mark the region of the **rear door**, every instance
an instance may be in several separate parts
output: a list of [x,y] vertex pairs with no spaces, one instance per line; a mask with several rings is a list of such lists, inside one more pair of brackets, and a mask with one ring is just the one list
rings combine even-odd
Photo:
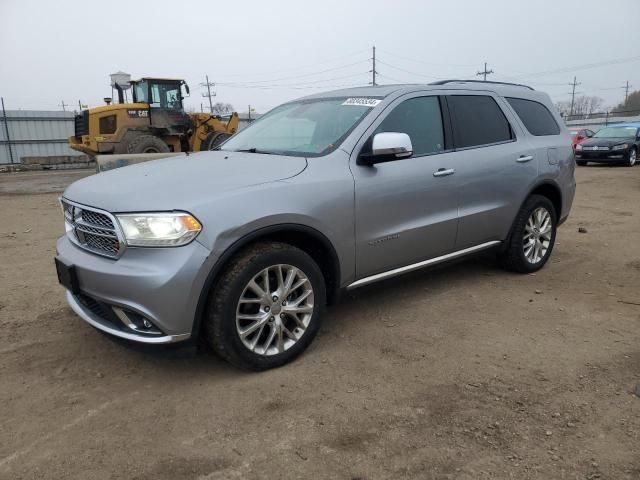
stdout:
[[459,208],[458,232],[455,246],[457,250],[491,241],[504,239],[520,206],[520,200],[537,174],[536,154],[503,99],[490,92],[473,91],[451,94],[446,97],[451,117],[457,169],[456,178],[458,190]]

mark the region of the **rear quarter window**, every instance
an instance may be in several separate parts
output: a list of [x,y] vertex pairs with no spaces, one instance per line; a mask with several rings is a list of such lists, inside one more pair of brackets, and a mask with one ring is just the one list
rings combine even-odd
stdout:
[[534,101],[517,98],[507,97],[506,99],[513,108],[529,132],[535,136],[539,136],[558,135],[560,132],[560,128],[549,110],[541,103]]

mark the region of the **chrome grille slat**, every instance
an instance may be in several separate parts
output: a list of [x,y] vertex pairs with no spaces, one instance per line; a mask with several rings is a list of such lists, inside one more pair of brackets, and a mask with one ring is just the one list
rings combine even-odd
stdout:
[[114,218],[108,213],[89,207],[62,200],[65,222],[69,225],[68,232],[68,237],[81,247],[93,253],[113,258],[119,257],[124,248],[124,243],[121,241],[114,223]]

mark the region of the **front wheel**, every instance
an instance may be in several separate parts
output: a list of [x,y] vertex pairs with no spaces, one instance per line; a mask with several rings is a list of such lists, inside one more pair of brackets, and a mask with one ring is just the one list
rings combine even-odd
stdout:
[[629,152],[627,156],[627,159],[626,166],[631,167],[632,167],[636,164],[637,160],[637,152],[635,148],[632,148]]
[[499,260],[504,267],[510,270],[521,273],[530,273],[541,269],[547,261],[552,251],[555,241],[557,225],[557,218],[554,206],[548,198],[540,195],[531,195],[522,206],[515,219],[511,234],[504,249],[499,255]]
[[324,279],[321,270],[312,258],[302,250],[287,244],[273,242],[257,244],[245,250],[234,258],[213,289],[205,318],[204,333],[207,341],[218,355],[240,368],[259,371],[280,366],[292,361],[308,347],[318,331],[326,296]]

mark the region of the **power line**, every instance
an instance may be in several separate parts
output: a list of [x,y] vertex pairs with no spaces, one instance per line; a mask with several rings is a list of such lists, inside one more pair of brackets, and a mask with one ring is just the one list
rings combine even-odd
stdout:
[[517,75],[513,78],[522,78],[555,74],[564,73],[580,70],[595,68],[624,63],[632,62],[640,60],[640,56],[635,56],[633,57],[629,57],[588,64],[586,64],[570,67],[565,67],[553,70],[550,70]]
[[415,72],[404,69],[393,65],[378,59],[377,62],[390,68],[407,73],[412,75],[433,79],[439,79],[442,77],[438,77]]
[[[256,84],[274,82],[293,79],[308,77],[342,69],[361,64],[370,62],[367,60],[363,60],[336,67],[322,70],[305,74],[297,75],[265,80],[247,81],[228,82],[226,83],[245,84]],[[218,82],[219,85],[221,85],[225,82]]]
[[358,72],[358,73],[341,76],[337,77],[327,78],[311,81],[299,83],[273,84],[253,84],[237,82],[217,82],[217,86],[244,87],[248,88],[265,86],[272,87],[297,87],[311,85],[330,81],[341,80],[347,78],[351,78],[361,76],[365,74],[365,72]]
[[66,104],[63,99],[60,104],[58,105],[62,107],[63,111],[66,111],[66,107],[70,105],[68,104]]
[[433,63],[425,62],[421,60],[414,59],[396,54],[382,49],[377,49],[381,52],[394,57],[415,63],[420,63],[429,66],[440,66],[462,68],[466,68],[475,66],[477,64],[451,64],[449,63],[445,64]]
[[386,74],[380,74],[379,72],[378,76],[392,81],[401,84],[408,83],[412,83],[410,82],[391,77]]
[[362,49],[357,51],[347,54],[332,58],[332,59],[321,60],[311,64],[304,65],[269,71],[270,72],[250,73],[245,73],[225,74],[225,77],[233,77],[256,76],[271,75],[289,71],[294,70],[302,70],[306,68],[312,67],[316,67],[319,65],[330,63],[364,53],[370,51],[367,49]]

